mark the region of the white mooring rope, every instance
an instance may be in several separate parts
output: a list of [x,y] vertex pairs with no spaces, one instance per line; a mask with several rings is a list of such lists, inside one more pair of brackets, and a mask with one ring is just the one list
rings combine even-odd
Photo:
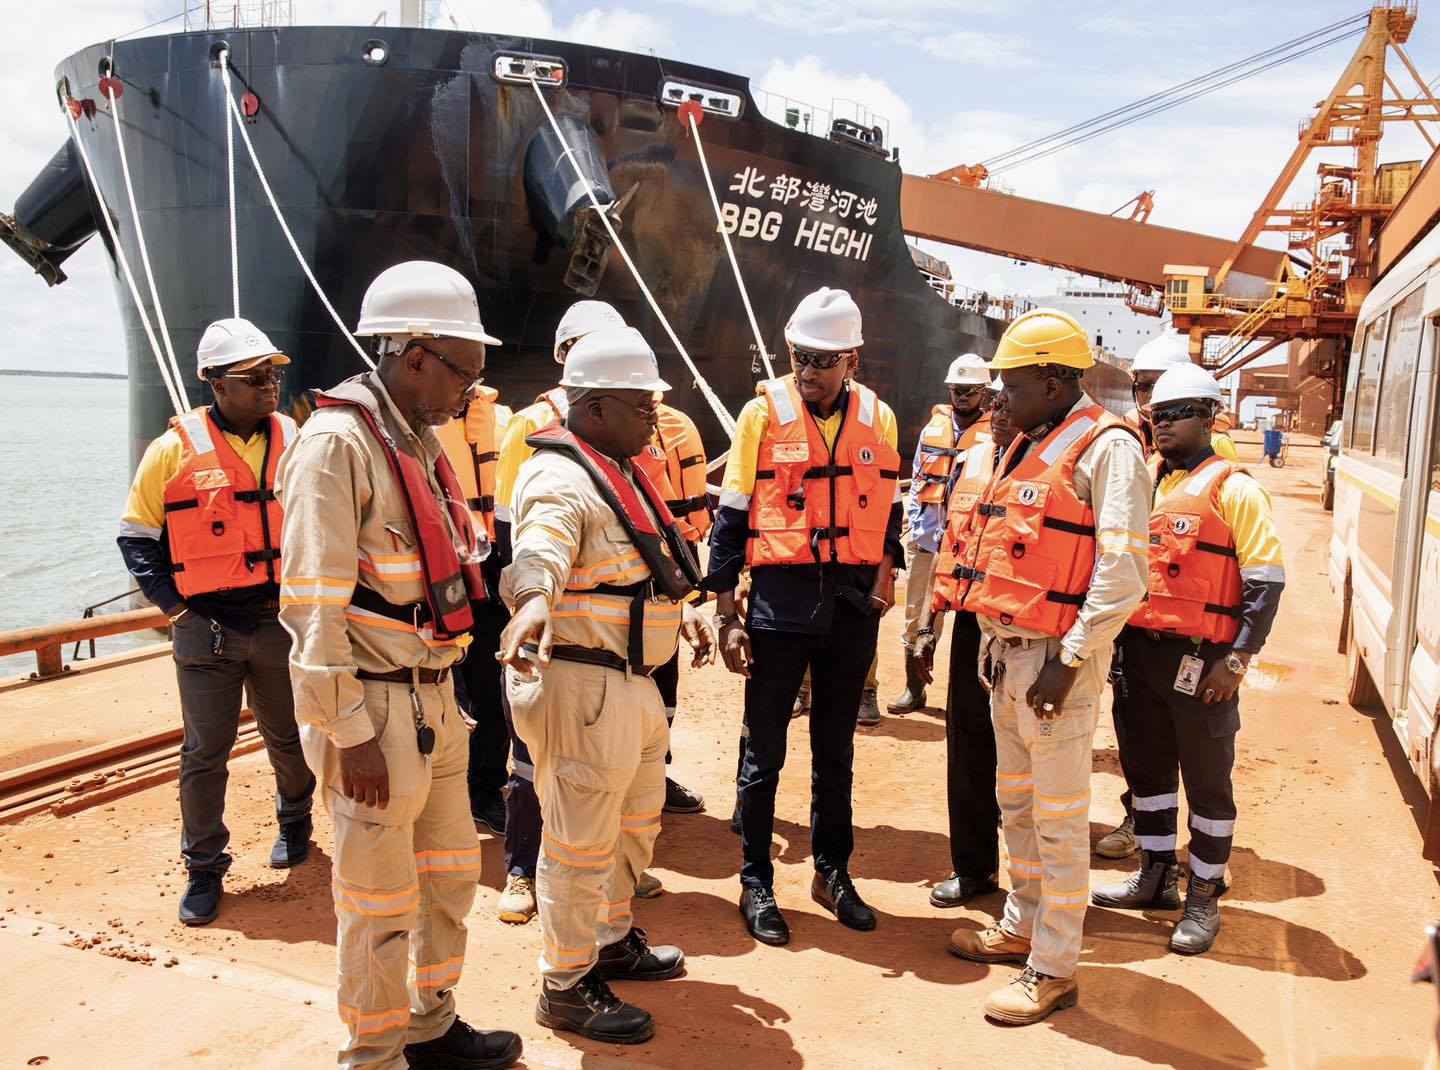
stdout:
[[[235,163],[234,154],[234,127],[230,119],[228,105],[225,117],[227,170],[229,201],[229,231],[233,317],[238,319],[240,314],[237,209]],[[223,66],[229,53],[222,53],[221,61]],[[227,96],[230,88],[226,85]]]
[[734,435],[735,421],[698,369],[666,318],[619,237],[598,198],[590,181],[581,168],[544,96],[537,79],[532,76],[530,80],[548,120],[577,178],[584,186],[588,197],[606,230],[614,246],[620,254],[637,284],[695,381],[727,435]]

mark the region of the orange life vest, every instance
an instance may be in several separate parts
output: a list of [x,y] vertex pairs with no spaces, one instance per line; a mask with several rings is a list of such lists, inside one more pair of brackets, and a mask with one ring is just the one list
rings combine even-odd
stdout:
[[932,609],[937,612],[959,609],[969,584],[958,575],[957,566],[970,563],[971,555],[968,548],[971,525],[971,514],[992,477],[995,468],[996,448],[991,436],[988,414],[966,431],[976,430],[983,423],[974,443],[967,448],[953,479],[946,503],[946,525],[938,546],[932,602]]
[[1074,622],[1085,599],[1095,565],[1095,519],[1092,507],[1076,496],[1073,468],[1081,455],[1104,430],[1128,425],[1096,403],[1069,416],[1040,443],[1034,443],[1012,471],[1004,475],[1005,464],[1027,440],[1022,436],[1012,444],[972,513],[972,529],[966,549],[973,553],[973,564],[961,567],[961,578],[970,583],[962,604],[965,610],[1051,636],[1062,636]]
[[475,523],[493,540],[495,535],[495,488],[501,425],[497,411],[498,391],[482,386],[476,392],[462,417],[436,428],[436,432],[456,474]]
[[537,397],[536,403],[545,403],[554,414],[553,420],[563,422],[568,415],[569,403],[564,387],[557,386]]
[[698,430],[693,422],[682,412],[662,403],[659,407],[659,423],[654,441],[631,461],[642,470],[661,491],[686,540],[693,543],[702,540],[713,524],[706,486],[706,458]]
[[[419,553],[425,602],[409,606],[393,606],[364,584],[357,584],[351,600],[361,607],[419,627],[429,624],[436,640],[451,640],[472,629],[474,622],[470,602],[485,602],[488,598],[478,560],[471,560],[477,551],[475,531],[459,481],[443,449],[437,457],[433,473],[444,495],[444,509],[450,514],[448,524],[421,463],[409,453],[399,449],[371,410],[359,402],[317,393],[317,407],[346,407],[353,410],[378,441],[402,498]],[[464,549],[467,560],[462,560],[459,550]],[[457,536],[464,546],[457,548]]]
[[1245,470],[1218,456],[1212,456],[1188,473],[1153,510],[1149,524],[1149,560],[1146,599],[1140,603],[1128,622],[1134,626],[1219,643],[1232,643],[1239,629],[1243,588],[1232,531],[1219,510],[1220,493],[1227,478]]
[[952,406],[939,404],[933,408],[931,419],[922,430],[919,443],[919,469],[917,499],[922,505],[938,504],[944,502],[957,456],[964,453],[978,440],[976,436],[982,430],[988,436],[989,418],[988,413],[957,435]]
[[173,577],[183,597],[278,582],[283,511],[274,491],[276,472],[283,453],[296,434],[296,423],[286,415],[273,414],[268,418],[266,450],[259,483],[249,466],[232,448],[206,408],[198,408],[169,421],[182,443],[180,467],[164,488],[165,519]]
[[762,384],[769,402],[769,425],[758,452],[745,559],[753,566],[809,563],[878,564],[884,555],[884,539],[898,485],[900,457],[876,426],[879,402],[872,389],[851,381],[844,416],[832,453],[804,404],[792,374]]

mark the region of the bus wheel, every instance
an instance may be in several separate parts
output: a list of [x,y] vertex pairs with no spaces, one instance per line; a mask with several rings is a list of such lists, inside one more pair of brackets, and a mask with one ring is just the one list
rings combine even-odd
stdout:
[[1375,708],[1380,705],[1380,696],[1369,670],[1361,654],[1358,639],[1355,633],[1355,611],[1353,600],[1346,615],[1346,646],[1347,700],[1352,707],[1359,709]]

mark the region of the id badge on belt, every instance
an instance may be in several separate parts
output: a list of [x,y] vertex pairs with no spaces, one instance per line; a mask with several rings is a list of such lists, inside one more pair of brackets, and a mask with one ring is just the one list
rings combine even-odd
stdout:
[[1186,655],[1181,658],[1174,684],[1174,691],[1193,697],[1196,693],[1204,672],[1204,663],[1202,659],[1193,655]]

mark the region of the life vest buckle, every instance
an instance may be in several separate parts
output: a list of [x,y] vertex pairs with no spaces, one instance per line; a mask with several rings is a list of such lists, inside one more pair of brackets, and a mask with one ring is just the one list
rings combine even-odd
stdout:
[[1027,551],[1027,547],[1022,543],[1015,543],[1011,549],[1011,556],[1015,559],[1020,559],[1024,557]]
[[868,496],[864,494],[860,494],[858,499],[860,508],[865,509],[868,505]]
[[798,511],[803,511],[806,505],[803,490],[793,492],[787,496],[786,501],[791,507]]
[[1014,619],[1013,615],[1008,613],[1002,613],[999,618],[1002,624],[1008,626],[1012,624]]
[[212,535],[218,537],[224,534],[225,529],[225,525],[223,521],[215,520],[211,525]]
[[1170,563],[1167,567],[1168,576],[1174,577],[1178,576],[1181,570],[1179,563]]

